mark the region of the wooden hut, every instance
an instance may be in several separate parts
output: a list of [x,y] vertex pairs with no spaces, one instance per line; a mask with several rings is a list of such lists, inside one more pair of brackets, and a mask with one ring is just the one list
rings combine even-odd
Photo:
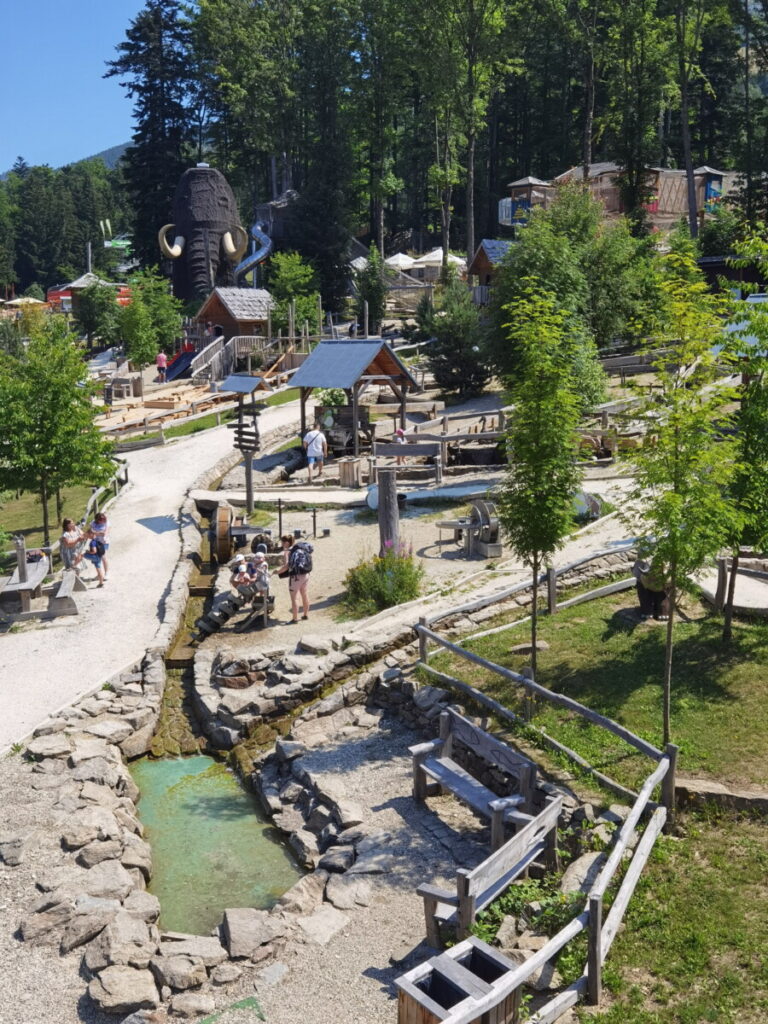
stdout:
[[209,295],[195,318],[197,322],[202,324],[209,323],[219,326],[225,339],[240,335],[251,336],[266,336],[273,303],[270,293],[264,289],[228,287],[216,287]]
[[300,391],[301,436],[307,428],[306,413],[306,401],[314,388],[342,389],[347,393],[351,410],[354,455],[359,455],[358,429],[360,422],[359,399],[371,384],[385,384],[390,388],[400,405],[400,424],[405,427],[407,391],[416,388],[416,383],[406,367],[387,343],[381,339],[341,339],[324,341],[315,348],[297,371],[290,383]]

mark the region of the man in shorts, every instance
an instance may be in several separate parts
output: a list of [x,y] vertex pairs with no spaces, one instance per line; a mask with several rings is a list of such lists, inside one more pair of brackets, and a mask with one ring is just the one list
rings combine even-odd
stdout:
[[327,442],[325,437],[321,430],[317,426],[307,432],[303,440],[303,445],[307,455],[308,465],[308,482],[312,483],[312,473],[314,464],[318,465],[317,477],[322,476],[323,466],[324,461],[327,455]]

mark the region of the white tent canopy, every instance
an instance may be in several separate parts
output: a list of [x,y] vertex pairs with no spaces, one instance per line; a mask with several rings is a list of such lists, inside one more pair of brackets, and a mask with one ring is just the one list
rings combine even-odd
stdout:
[[[442,265],[443,261],[443,249],[439,247],[420,257],[414,261],[413,266],[419,267],[436,266]],[[459,266],[466,266],[466,260],[449,253],[447,259],[448,263]]]
[[414,258],[404,253],[399,252],[389,257],[385,261],[386,265],[399,270],[406,270],[413,266],[415,262]]

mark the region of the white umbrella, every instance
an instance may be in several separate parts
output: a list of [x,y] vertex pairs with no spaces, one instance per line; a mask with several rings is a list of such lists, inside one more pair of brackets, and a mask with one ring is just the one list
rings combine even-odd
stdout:
[[411,268],[416,261],[411,257],[404,253],[398,253],[388,257],[385,261],[386,265],[399,270],[406,270]]
[[[443,252],[442,248],[437,248],[413,261],[415,266],[438,266],[442,265],[443,259]],[[463,259],[450,253],[447,255],[447,262],[451,264],[464,266],[467,262]]]
[[11,306],[16,306],[34,304],[45,304],[42,300],[38,300],[32,297],[24,296],[8,301],[7,300],[6,305]]

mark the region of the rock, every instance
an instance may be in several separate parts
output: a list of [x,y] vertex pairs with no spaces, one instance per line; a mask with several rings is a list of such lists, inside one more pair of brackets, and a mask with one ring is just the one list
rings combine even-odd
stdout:
[[307,827],[311,832],[320,833],[329,824],[333,822],[333,817],[330,810],[322,804],[318,804],[311,812],[307,819]]
[[24,941],[45,944],[50,944],[58,941],[58,930],[69,922],[75,915],[74,901],[65,900],[31,915],[23,920],[21,926],[21,933]]
[[68,759],[70,766],[75,767],[82,762],[96,758],[103,758],[111,761],[109,746],[104,739],[82,734],[75,737],[73,748]]
[[63,731],[67,726],[66,720],[59,718],[53,718],[45,721],[34,730],[33,737],[36,738],[42,736],[51,735]]
[[182,939],[170,941],[165,938],[161,941],[160,951],[163,956],[184,955],[200,961],[209,968],[222,964],[227,958],[227,953],[218,938],[189,935]]
[[[537,992],[559,989],[563,984],[563,980],[552,963],[546,962],[543,966],[534,971],[525,982],[526,986]],[[528,951],[520,949],[505,949],[505,956],[517,964],[523,964],[528,958]]]
[[281,896],[277,903],[278,908],[294,913],[309,914],[322,903],[324,890],[329,877],[327,871],[317,869],[313,872],[306,875],[296,883],[285,893]]
[[81,761],[72,773],[72,778],[76,781],[92,781],[100,785],[116,788],[121,775],[116,765],[109,762],[102,756]]
[[363,877],[346,874],[342,875],[337,874],[330,877],[325,890],[327,900],[340,910],[347,910],[352,909],[356,906],[366,906],[370,904],[371,885],[369,881]]
[[152,939],[148,925],[142,920],[133,916],[122,909],[86,949],[85,963],[91,971],[98,971],[110,965],[126,965],[139,968],[147,968],[157,949],[157,943]]
[[123,849],[122,843],[117,840],[111,840],[103,841],[95,840],[82,847],[79,851],[77,858],[77,862],[81,864],[86,868],[90,868],[99,863],[106,860],[110,860],[119,859]]
[[276,754],[281,761],[288,762],[306,753],[307,749],[304,744],[282,738],[277,739],[275,747]]
[[299,917],[298,924],[309,940],[323,946],[328,944],[332,938],[348,925],[349,921],[348,916],[331,906],[324,906],[317,909],[314,913],[307,917]]
[[119,799],[115,793],[109,788],[90,781],[86,781],[82,785],[80,792],[81,799],[87,803],[92,803],[109,809],[113,809],[118,805]]
[[629,808],[623,805],[613,804],[608,809],[601,812],[597,820],[602,821],[621,826],[626,819],[629,813]]
[[99,1008],[111,1013],[129,1013],[142,1008],[154,1009],[160,1005],[160,997],[152,973],[148,970],[141,970],[126,966],[111,966],[102,971],[88,986],[89,995]]
[[245,689],[233,690],[226,690],[222,689],[220,705],[223,709],[233,715],[239,715],[248,710],[252,707],[253,700],[259,696],[261,687],[253,686]]
[[574,809],[571,815],[571,825],[578,825],[585,822],[592,823],[595,821],[595,814],[593,806],[589,802]]
[[355,856],[355,848],[352,846],[335,846],[322,856],[317,866],[332,873],[341,873],[346,871],[351,867],[354,862]]
[[290,834],[288,844],[295,854],[300,863],[305,867],[310,868],[314,868],[317,864],[319,853],[316,836],[310,831],[304,829],[300,829]]
[[287,964],[278,961],[262,969],[258,974],[258,980],[257,987],[270,987],[275,985],[282,981],[289,972],[289,968]]
[[393,867],[395,860],[394,855],[383,846],[362,850],[362,843],[358,847],[358,858],[349,870],[349,874],[380,874],[389,872]]
[[[513,646],[509,649],[509,653],[513,654],[526,655],[532,653],[532,646],[530,642],[524,642]],[[546,651],[550,649],[549,643],[543,640],[537,640],[536,645],[537,651]]]
[[171,1004],[171,1010],[173,1014],[186,1018],[192,1018],[213,1013],[215,1009],[215,1001],[213,995],[207,992],[183,992],[173,997]]
[[157,897],[145,891],[139,891],[138,890],[129,894],[123,904],[124,910],[136,917],[148,923],[155,923],[159,917],[160,911],[160,903]]
[[283,808],[281,804],[281,809],[279,813],[275,814],[272,822],[275,827],[286,833],[299,832],[304,826],[304,817],[296,807],[288,805]]
[[223,985],[230,984],[238,980],[242,975],[242,969],[236,965],[231,963],[222,963],[214,968],[211,974],[211,980],[214,985]]
[[530,931],[526,931],[517,937],[516,947],[529,952],[536,952],[540,950],[549,942],[549,936],[538,934]]
[[101,721],[84,725],[84,731],[95,736],[106,740],[111,743],[118,744],[129,737],[133,729],[128,723],[114,719],[105,719]]
[[117,911],[114,910],[110,912],[82,913],[78,914],[66,925],[60,941],[60,953],[65,954],[77,947],[89,942],[99,934],[113,919]]
[[108,913],[117,912],[122,908],[119,900],[99,898],[90,896],[84,893],[77,896],[75,903],[76,911],[79,914]]
[[27,746],[27,752],[32,756],[36,758],[46,758],[51,757],[56,758],[68,756],[71,750],[71,744],[68,736],[59,733],[55,733],[38,737],[31,740]]
[[593,851],[583,855],[569,865],[561,879],[560,888],[563,893],[588,892],[594,883],[607,858],[603,853]]
[[149,751],[155,728],[154,714],[151,722],[138,729],[120,743],[120,747],[124,756],[129,760],[143,755]]
[[518,923],[516,917],[509,915],[503,919],[497,933],[496,940],[499,946],[504,950],[513,948],[516,945],[518,936]]
[[284,803],[291,804],[295,804],[305,791],[301,784],[294,780],[289,780],[279,791],[280,800]]
[[188,956],[178,954],[170,956],[156,956],[152,958],[150,966],[160,986],[165,985],[177,991],[198,987],[207,981],[207,971],[202,961]]
[[151,846],[133,833],[124,834],[124,849],[120,861],[126,869],[137,868],[142,872],[146,880],[150,879],[152,871]]
[[29,847],[35,838],[35,832],[28,832],[14,835],[8,834],[0,835],[0,860],[8,866],[17,866],[22,863]]
[[124,1018],[121,1024],[167,1024],[168,1019],[166,1011],[162,1006],[155,1010],[140,1010]]
[[248,908],[225,909],[222,931],[224,941],[232,958],[250,957],[255,949],[286,933],[287,927],[283,921],[265,911]]
[[117,861],[109,860],[95,865],[86,872],[83,879],[83,889],[88,895],[107,898],[124,899],[134,887],[133,879],[126,869]]
[[304,653],[317,656],[328,655],[333,648],[332,642],[317,635],[303,635],[299,640],[297,646],[298,651]]

